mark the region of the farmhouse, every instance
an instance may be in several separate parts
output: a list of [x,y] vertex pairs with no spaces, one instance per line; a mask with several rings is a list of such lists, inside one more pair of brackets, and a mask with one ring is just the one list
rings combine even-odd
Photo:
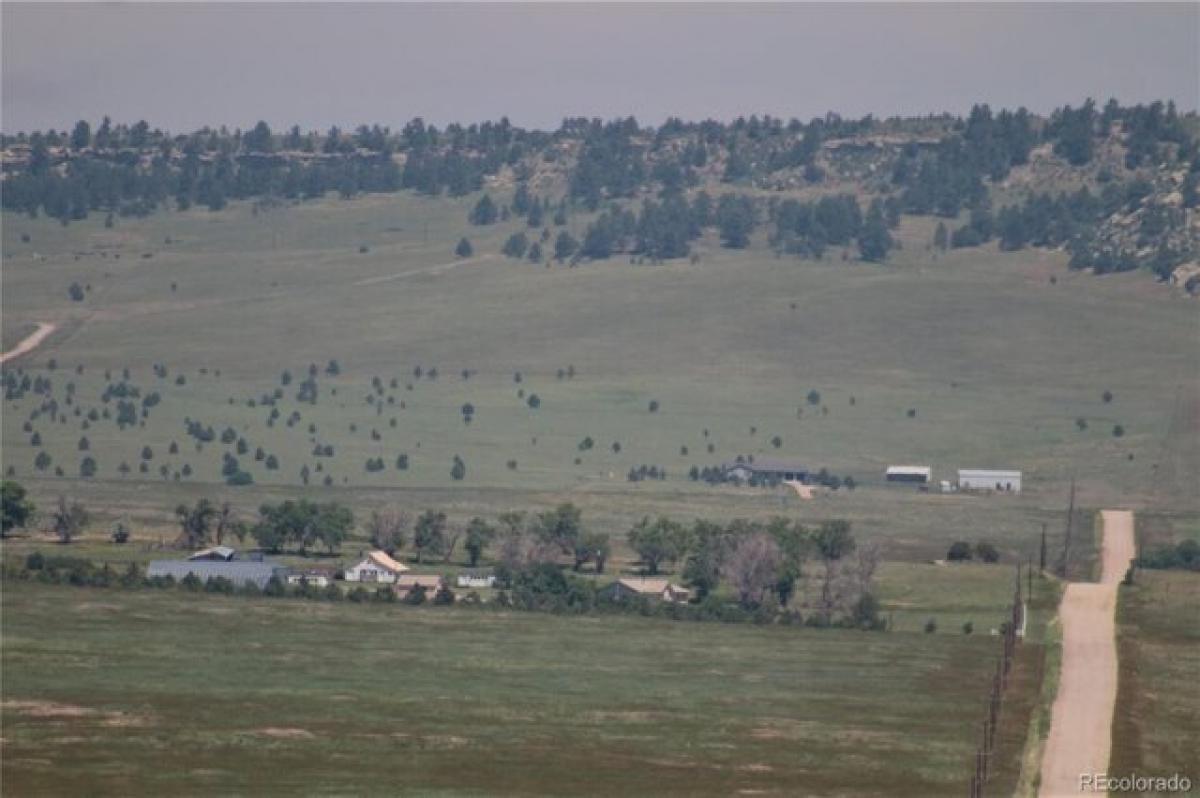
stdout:
[[796,461],[788,459],[768,458],[757,458],[752,461],[746,460],[740,460],[722,464],[722,470],[727,478],[735,478],[746,481],[752,477],[779,479],[785,481],[807,482],[809,474],[808,468]]
[[351,582],[367,582],[394,583],[400,575],[410,570],[407,566],[395,560],[385,552],[380,550],[370,551],[360,562],[345,570],[344,575],[345,580]]
[[1018,470],[988,469],[958,469],[958,489],[963,490],[989,490],[1018,493],[1021,491],[1022,472]]
[[415,588],[419,586],[424,588],[427,598],[431,598],[441,588],[444,583],[443,577],[439,575],[428,575],[404,574],[397,578],[395,584],[395,592],[398,598],[403,599]]
[[203,560],[160,560],[151,562],[147,569],[147,578],[170,577],[180,581],[191,574],[205,582],[218,577],[229,579],[237,588],[252,584],[262,590],[273,577],[278,577],[281,581],[287,578],[288,569],[284,566],[268,561],[231,560],[227,561]]
[[929,466],[906,465],[894,465],[887,468],[885,474],[886,482],[927,484],[931,481],[932,470]]
[[686,603],[691,595],[687,589],[675,584],[664,578],[621,578],[598,591],[599,598],[610,601],[621,601],[641,596],[657,599],[671,603]]

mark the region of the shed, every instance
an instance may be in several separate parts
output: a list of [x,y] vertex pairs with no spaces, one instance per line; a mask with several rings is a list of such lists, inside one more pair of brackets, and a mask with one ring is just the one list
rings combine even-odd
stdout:
[[1018,470],[1002,469],[958,469],[958,487],[962,490],[983,490],[1017,493],[1021,492],[1022,472]]
[[927,484],[932,480],[932,467],[915,465],[894,465],[887,468],[885,474],[886,482],[899,482]]
[[490,588],[494,586],[496,579],[495,575],[489,575],[470,573],[463,573],[456,576],[456,586],[460,588]]
[[335,570],[331,568],[313,567],[308,569],[291,571],[287,577],[288,584],[293,585],[321,587],[326,587],[334,582]]

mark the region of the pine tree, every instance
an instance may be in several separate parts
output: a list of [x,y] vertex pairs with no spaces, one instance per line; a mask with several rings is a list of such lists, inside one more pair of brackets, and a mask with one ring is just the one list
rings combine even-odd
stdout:
[[470,213],[469,220],[471,224],[478,225],[488,225],[493,224],[497,220],[499,213],[497,206],[492,200],[489,195],[485,194],[476,204]]
[[866,261],[873,262],[880,262],[884,260],[894,243],[888,229],[881,202],[877,199],[873,201],[868,212],[866,220],[858,237],[858,245],[861,258]]
[[948,231],[944,222],[939,221],[933,239],[933,244],[935,248],[945,251],[949,245],[949,236]]

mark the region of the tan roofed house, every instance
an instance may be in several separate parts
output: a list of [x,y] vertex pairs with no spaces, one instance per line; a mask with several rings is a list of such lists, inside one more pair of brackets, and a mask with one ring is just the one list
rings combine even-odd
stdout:
[[686,603],[690,597],[690,590],[670,582],[667,578],[649,577],[623,577],[599,590],[600,598],[612,601],[618,601],[641,596],[674,603]]
[[444,577],[434,574],[404,574],[397,579],[394,587],[397,597],[403,599],[416,587],[424,587],[427,599],[432,599],[444,583]]
[[384,551],[375,550],[368,553],[360,562],[345,570],[344,575],[345,580],[351,582],[362,582],[395,583],[401,575],[409,571],[408,567],[394,559]]

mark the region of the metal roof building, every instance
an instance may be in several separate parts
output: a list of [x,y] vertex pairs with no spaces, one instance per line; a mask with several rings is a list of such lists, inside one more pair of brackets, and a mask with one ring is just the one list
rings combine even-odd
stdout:
[[1022,472],[1018,470],[998,469],[958,469],[958,487],[962,490],[988,490],[1017,493],[1021,491]]
[[809,469],[798,461],[787,459],[760,457],[752,461],[742,460],[727,462],[722,465],[722,470],[728,475],[746,479],[753,475],[776,477],[786,481],[806,481],[809,474]]
[[885,477],[887,482],[905,482],[928,483],[932,477],[932,468],[927,466],[905,465],[893,465],[886,469]]
[[281,580],[285,580],[288,573],[287,567],[272,562],[196,560],[158,560],[150,563],[147,569],[147,578],[170,576],[179,581],[191,574],[205,582],[212,578],[222,577],[240,587],[251,583],[262,589],[273,576],[277,576]]

